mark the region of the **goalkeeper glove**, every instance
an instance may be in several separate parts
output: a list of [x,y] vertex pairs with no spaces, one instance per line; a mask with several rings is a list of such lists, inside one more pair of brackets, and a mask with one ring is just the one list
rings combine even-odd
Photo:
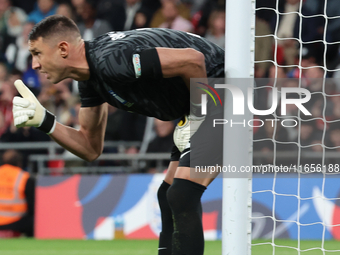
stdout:
[[189,142],[192,135],[197,131],[199,127],[205,119],[205,116],[199,117],[192,115],[187,115],[189,116],[184,116],[184,119],[179,122],[176,127],[174,131],[173,138],[175,144],[180,152],[184,150],[186,146]]
[[56,120],[55,116],[44,108],[37,99],[34,95],[26,86],[21,80],[15,80],[14,84],[22,98],[17,96],[13,98],[13,113],[14,123],[16,127],[33,126],[46,133],[49,134],[53,133],[56,125]]

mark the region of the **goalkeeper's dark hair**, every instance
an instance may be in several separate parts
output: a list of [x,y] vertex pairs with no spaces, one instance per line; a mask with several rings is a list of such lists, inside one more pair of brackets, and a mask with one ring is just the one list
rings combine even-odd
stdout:
[[81,37],[80,32],[77,26],[74,21],[62,15],[52,15],[47,17],[35,25],[30,33],[28,37],[28,40],[32,41],[36,41],[40,36],[44,39],[48,39],[49,37],[56,36],[61,35],[59,36],[71,35],[74,37]]

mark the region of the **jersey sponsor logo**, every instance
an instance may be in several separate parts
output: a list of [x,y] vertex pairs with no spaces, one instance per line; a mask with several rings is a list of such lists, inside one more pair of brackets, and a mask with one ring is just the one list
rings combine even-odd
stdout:
[[115,40],[124,38],[126,35],[122,32],[110,32],[108,33],[107,33],[111,39],[111,40],[115,41]]
[[129,102],[119,96],[112,90],[108,91],[114,98],[124,105],[128,107],[130,107],[135,104],[133,103]]
[[141,75],[141,70],[140,55],[138,54],[133,54],[133,62],[135,73],[136,78],[139,78]]

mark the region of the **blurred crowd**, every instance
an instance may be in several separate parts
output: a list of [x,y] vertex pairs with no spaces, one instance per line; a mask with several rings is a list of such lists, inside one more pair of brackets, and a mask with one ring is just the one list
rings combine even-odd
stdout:
[[[290,165],[291,164],[339,164],[340,160],[328,153],[325,158],[314,156],[324,152],[335,152],[340,151],[340,117],[339,113],[340,91],[340,55],[339,50],[340,36],[340,2],[335,0],[326,1],[320,0],[283,0],[273,1],[257,0],[255,55],[255,76],[256,80],[255,109],[271,109],[273,87],[279,88],[286,87],[299,87],[304,88],[311,92],[311,99],[304,105],[313,116],[306,116],[293,105],[287,105],[287,116],[280,116],[280,100],[275,114],[279,120],[274,123],[264,119],[275,119],[274,115],[257,117],[263,120],[265,124],[254,130],[254,151],[261,152],[264,156],[254,160],[255,164],[265,163]],[[281,122],[288,119],[293,119],[297,121],[297,127],[284,127]],[[298,98],[298,94],[287,94],[291,98]],[[290,156],[282,157],[283,152],[290,152]]]
[[[109,31],[122,31],[140,28],[152,27],[169,28],[198,34],[224,47],[225,19],[225,1],[221,0],[99,0],[29,0],[25,1],[15,0],[0,0],[0,142],[25,142],[50,141],[49,136],[32,127],[17,128],[13,125],[12,116],[12,99],[18,93],[12,83],[17,79],[22,79],[26,85],[30,88],[44,107],[55,114],[58,121],[63,124],[77,128],[79,125],[77,116],[81,105],[79,99],[77,82],[69,79],[53,85],[42,75],[31,67],[31,58],[28,48],[27,36],[34,25],[49,15],[58,14],[64,15],[74,20],[78,26],[84,40],[89,40]],[[176,122],[164,122],[125,112],[110,106],[105,141],[138,141],[142,143],[144,152],[170,152],[172,147],[172,135]],[[46,150],[31,150],[22,151],[24,158],[24,167],[27,167],[27,159],[30,154],[47,154]],[[141,164],[140,171],[154,172],[158,162],[148,162]],[[139,152],[141,148],[137,146],[125,148],[124,152],[132,154]],[[117,150],[109,148],[107,152],[117,152]],[[168,162],[164,161],[162,169],[166,168]],[[121,162],[114,162],[114,165],[124,164]],[[60,151],[68,156],[67,152]]]
[[[332,18],[340,15],[340,2],[336,0],[280,0],[274,1],[256,0],[255,76],[256,80],[255,109],[269,109],[271,105],[272,87],[302,87],[312,91],[312,98],[306,107],[312,112],[314,119],[301,117],[301,125],[289,128],[267,122],[261,127],[254,129],[254,148],[260,152],[287,151],[306,151],[340,150],[340,126],[337,121],[340,116],[340,96],[340,83],[337,79],[340,75],[340,58],[339,53],[340,31],[340,18]],[[80,106],[77,82],[69,79],[53,85],[43,76],[31,68],[31,57],[28,51],[27,38],[33,26],[45,17],[54,14],[62,14],[74,20],[77,24],[84,39],[89,40],[101,34],[111,31],[121,31],[139,28],[152,27],[170,28],[198,34],[224,48],[225,38],[225,0],[67,0],[0,0],[0,142],[37,141],[50,141],[49,137],[34,128],[27,127],[17,129],[12,122],[12,99],[17,93],[13,85],[14,80],[21,78],[38,98],[44,107],[55,114],[60,123],[78,128],[77,116]],[[145,145],[145,152],[171,152],[172,132],[176,123],[153,120],[152,134],[147,135],[148,118],[125,112],[110,106],[105,141],[139,141]],[[155,171],[155,162],[148,162],[141,169],[148,172]],[[298,110],[291,106],[286,117],[299,115]],[[131,147],[126,149],[125,153],[138,153],[141,147]],[[45,151],[24,151],[24,158],[33,153],[48,153]],[[259,161],[273,163],[273,156]],[[329,78],[325,83],[322,78]]]

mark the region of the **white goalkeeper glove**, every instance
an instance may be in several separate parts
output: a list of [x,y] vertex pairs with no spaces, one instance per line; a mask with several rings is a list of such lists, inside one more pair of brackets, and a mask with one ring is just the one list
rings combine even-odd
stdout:
[[197,117],[193,115],[187,115],[189,116],[185,116],[184,120],[181,120],[177,125],[174,131],[173,137],[174,141],[175,144],[180,152],[182,152],[185,148],[189,142],[192,135],[197,131],[199,127],[205,119],[205,116],[201,117]]
[[14,123],[16,127],[33,126],[46,133],[49,134],[53,133],[56,125],[56,120],[55,116],[44,108],[37,99],[34,95],[26,86],[21,80],[15,80],[14,84],[22,98],[17,96],[13,98],[13,113]]

